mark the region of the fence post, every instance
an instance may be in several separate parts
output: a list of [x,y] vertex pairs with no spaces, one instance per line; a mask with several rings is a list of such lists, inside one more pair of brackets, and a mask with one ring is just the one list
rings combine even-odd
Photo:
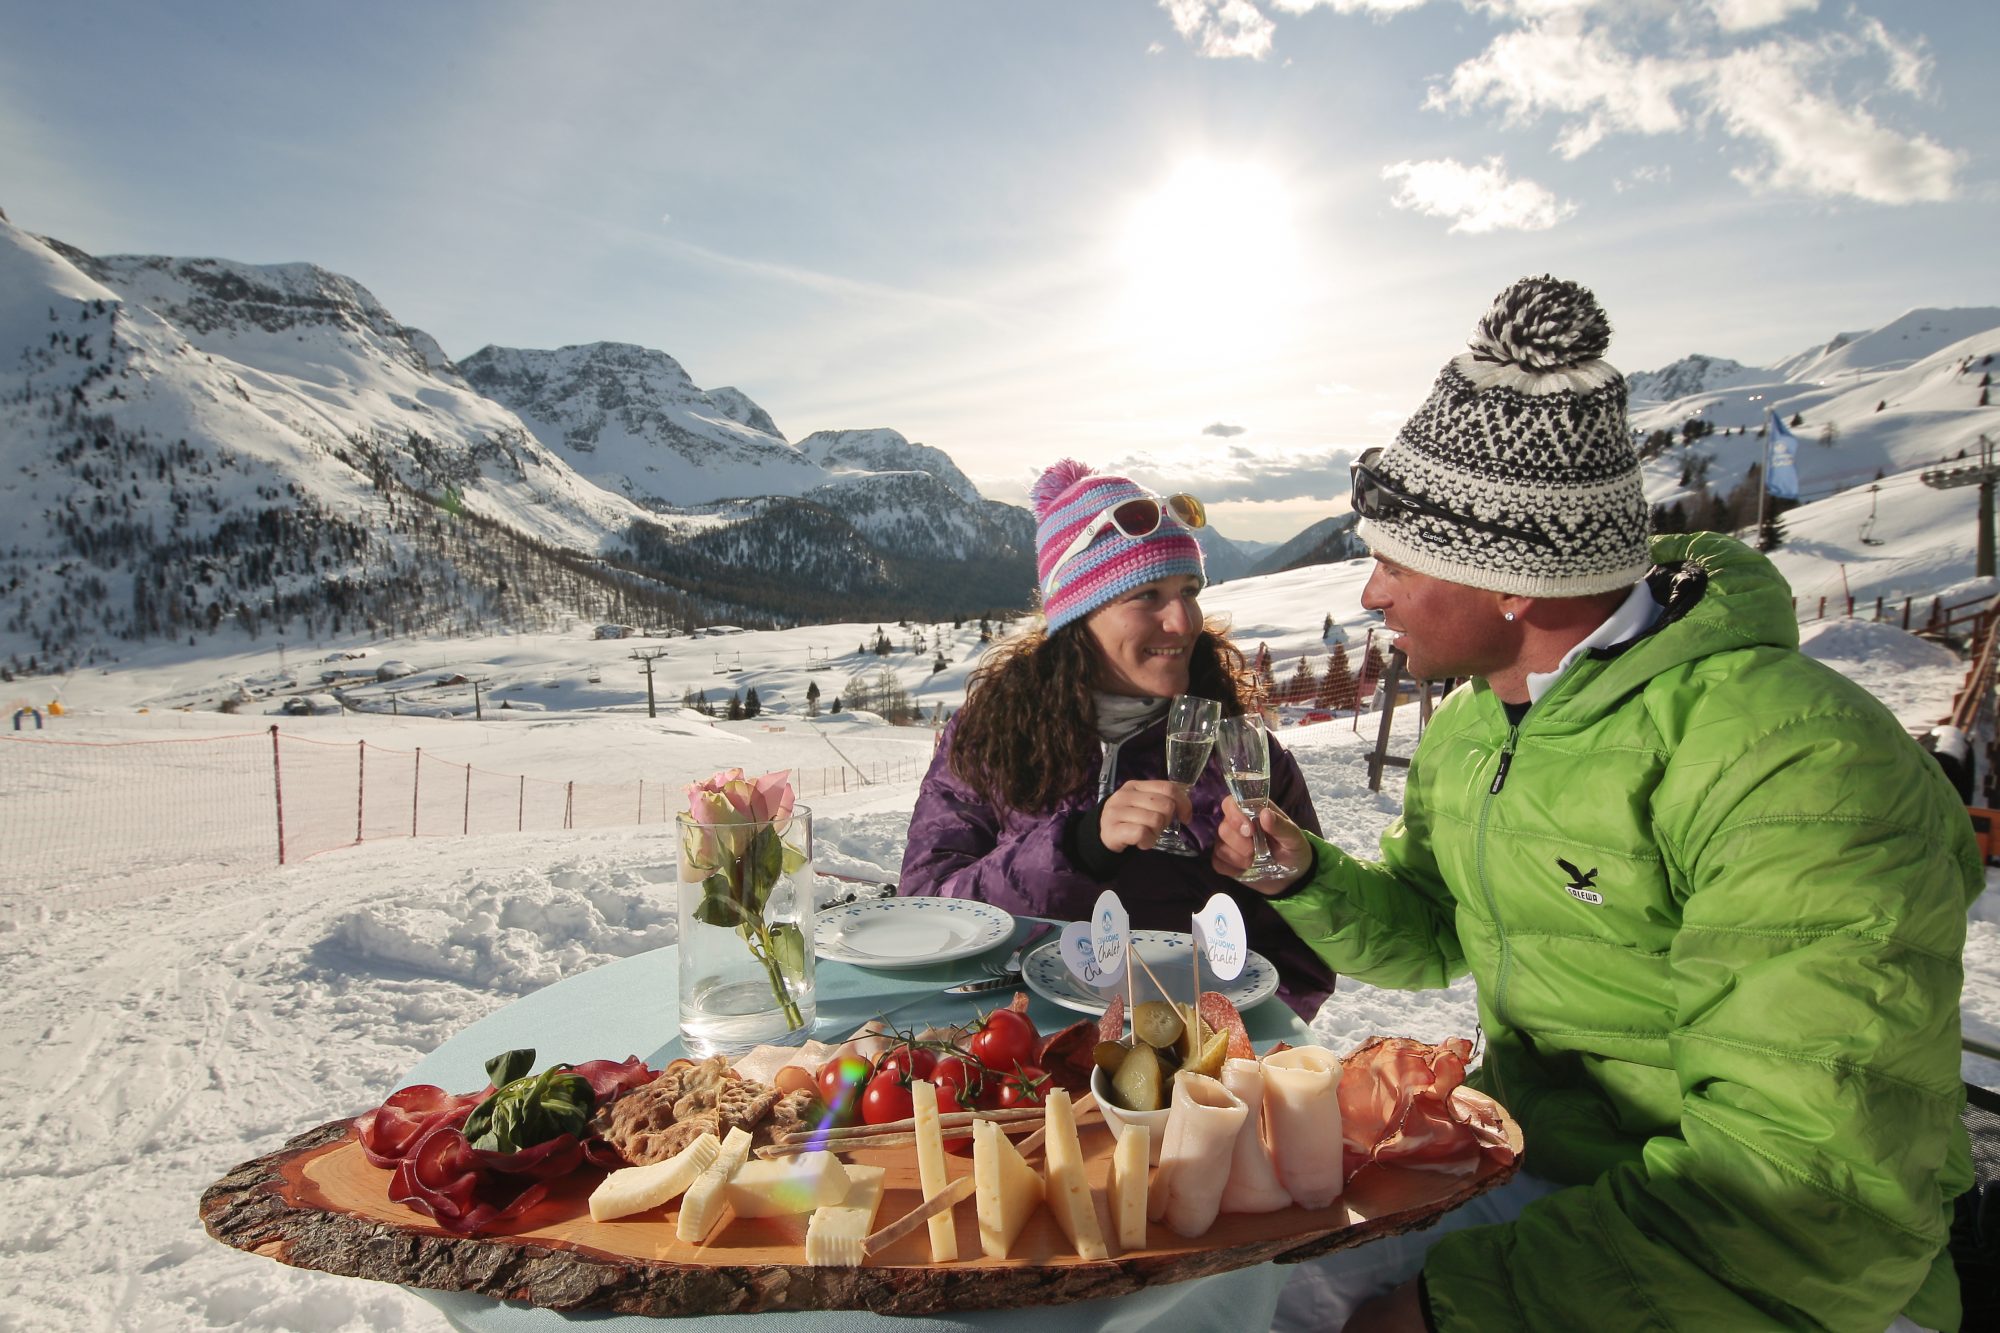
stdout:
[[525,775],[519,775],[519,784],[517,796],[517,832],[524,830]]
[[1819,597],[1816,619],[1825,619],[1826,597],[1823,595]]
[[282,867],[286,862],[286,856],[279,749],[279,727],[275,723],[269,728],[271,737],[274,784],[274,801],[276,809],[276,823],[278,862]]
[[1878,595],[1875,606],[1874,621],[1879,622],[1883,619],[1884,605],[1884,596]]
[[418,836],[418,807],[421,772],[421,746],[415,749],[415,761],[413,767],[412,812],[411,837]]
[[573,828],[573,807],[574,781],[570,780],[566,785],[566,794],[564,820],[564,826],[565,830]]
[[469,812],[470,790],[472,775],[472,767],[469,762],[465,766],[464,801],[462,819],[462,835],[469,835]]
[[355,840],[357,844],[365,840],[365,760],[366,744],[364,739],[358,742],[357,798],[357,820]]
[[1908,631],[1910,622],[1911,606],[1911,599],[1906,596],[1902,616],[1902,622],[1901,627],[1904,631]]
[[638,812],[637,825],[644,827],[644,815],[645,805],[644,788],[645,784],[643,777],[639,782]]
[[1846,596],[1846,617],[1852,619],[1854,614],[1854,597],[1850,594]]

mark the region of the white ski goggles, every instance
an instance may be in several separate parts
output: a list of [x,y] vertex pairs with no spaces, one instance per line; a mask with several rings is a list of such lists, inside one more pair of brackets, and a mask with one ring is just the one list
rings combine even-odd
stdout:
[[1114,529],[1129,539],[1143,539],[1157,531],[1163,522],[1171,521],[1190,531],[1206,526],[1205,508],[1196,497],[1184,492],[1165,497],[1144,496],[1127,499],[1104,509],[1081,529],[1051,568],[1050,580],[1107,529]]

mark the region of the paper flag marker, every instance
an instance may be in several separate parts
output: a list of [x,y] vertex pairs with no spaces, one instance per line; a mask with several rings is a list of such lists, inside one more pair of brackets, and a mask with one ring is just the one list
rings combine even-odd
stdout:
[[1198,948],[1219,980],[1231,980],[1240,974],[1247,960],[1247,933],[1239,904],[1226,893],[1216,892],[1193,919],[1194,935]]

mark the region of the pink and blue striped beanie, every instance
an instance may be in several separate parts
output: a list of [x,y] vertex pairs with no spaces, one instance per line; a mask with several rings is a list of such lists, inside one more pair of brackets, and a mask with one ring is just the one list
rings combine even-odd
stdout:
[[1045,471],[1030,490],[1031,503],[1037,519],[1038,577],[1047,629],[1050,634],[1139,586],[1167,576],[1188,575],[1205,580],[1202,550],[1190,531],[1168,516],[1149,536],[1133,539],[1108,526],[1059,572],[1053,567],[1080,531],[1114,505],[1153,494],[1125,477],[1093,473],[1081,463],[1064,459]]

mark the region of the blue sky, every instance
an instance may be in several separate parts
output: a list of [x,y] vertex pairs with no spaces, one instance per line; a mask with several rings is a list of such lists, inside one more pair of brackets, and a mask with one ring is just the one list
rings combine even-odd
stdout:
[[886,426],[944,450],[995,497],[1019,500],[1037,469],[1066,454],[1211,497],[1225,533],[1275,539],[1340,505],[1347,456],[1392,434],[1495,291],[1522,273],[1550,271],[1594,286],[1614,321],[1613,363],[1644,370],[1696,351],[1765,363],[1917,306],[2000,305],[1992,270],[1996,31],[1975,5],[1928,0],[862,0],[856,3],[28,3],[0,0],[0,204],[17,225],[91,250],[315,262],[353,277],[460,358],[488,343],[543,348],[607,338],[666,350],[702,385],[744,389],[796,440],[814,429]]

